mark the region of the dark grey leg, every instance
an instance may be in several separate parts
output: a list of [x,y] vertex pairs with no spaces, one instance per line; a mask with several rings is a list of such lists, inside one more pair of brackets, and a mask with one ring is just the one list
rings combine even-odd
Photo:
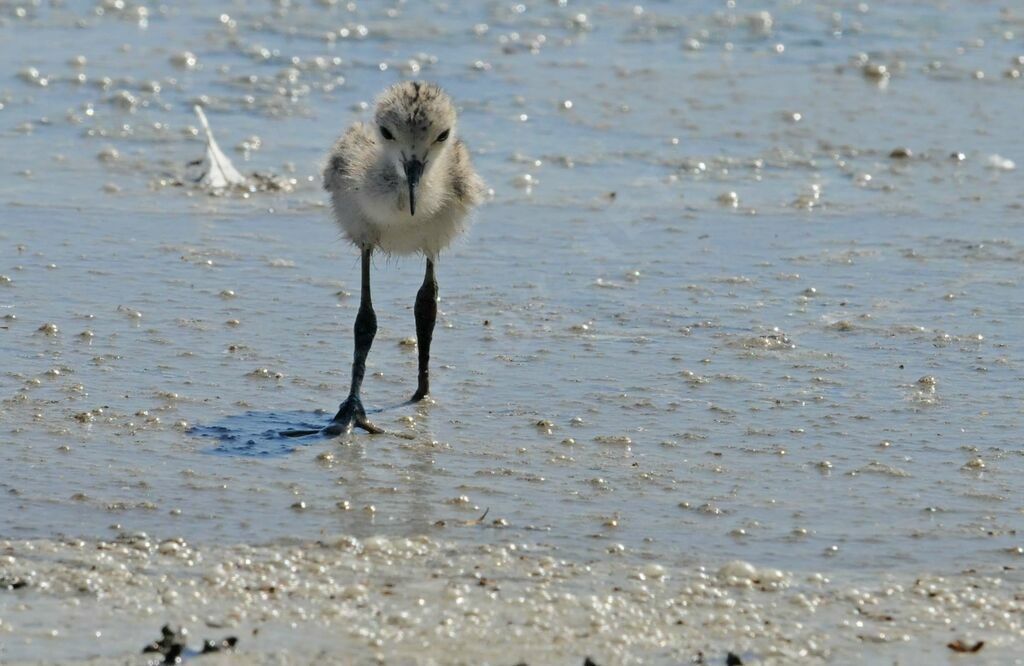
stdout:
[[348,397],[340,406],[330,425],[323,430],[324,434],[338,434],[351,431],[353,427],[357,426],[371,433],[383,433],[383,430],[368,420],[360,398],[360,392],[365,372],[365,363],[377,330],[376,316],[372,305],[370,283],[370,272],[372,249],[366,248],[362,253],[361,301],[354,327],[354,357],[350,393]]
[[424,280],[417,294],[414,311],[415,313],[419,362],[418,389],[412,398],[413,402],[423,400],[429,393],[429,363],[431,342],[437,314],[438,285],[435,276],[433,260],[427,258]]

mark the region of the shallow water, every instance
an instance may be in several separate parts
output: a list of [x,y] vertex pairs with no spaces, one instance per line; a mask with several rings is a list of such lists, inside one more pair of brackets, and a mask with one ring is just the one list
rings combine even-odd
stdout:
[[[459,543],[540,543],[573,560],[601,559],[613,551],[678,567],[740,558],[789,570],[874,578],[884,572],[998,570],[1019,565],[1021,549],[1022,303],[1019,294],[1024,248],[1020,170],[1005,162],[1024,160],[1019,124],[1024,14],[993,3],[889,2],[719,4],[654,2],[641,7],[538,2],[371,6],[305,2],[148,5],[68,2],[58,8],[0,1],[0,59],[12,66],[0,89],[0,217],[0,391],[1,538],[106,538],[140,530],[202,544],[262,543],[336,535],[429,535]],[[327,421],[347,388],[358,284],[357,257],[330,224],[317,172],[330,141],[389,83],[410,74],[439,81],[463,104],[460,128],[494,194],[469,235],[439,265],[442,312],[434,345],[434,404],[404,406],[415,385],[412,305],[422,268],[418,260],[377,258],[373,289],[380,325],[363,394],[378,423],[405,436],[281,439],[276,431]],[[203,102],[218,139],[242,170],[274,174],[285,191],[214,198],[183,182],[187,163],[203,154],[191,105]]]

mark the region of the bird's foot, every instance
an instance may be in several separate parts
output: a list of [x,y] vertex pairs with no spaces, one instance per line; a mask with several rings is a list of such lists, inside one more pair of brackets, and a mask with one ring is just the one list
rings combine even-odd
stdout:
[[382,434],[386,431],[372,423],[368,418],[361,402],[358,398],[351,396],[339,406],[339,410],[328,425],[319,429],[293,430],[282,431],[280,434],[285,437],[295,438],[318,434],[331,437],[350,433],[356,426],[372,434]]
[[421,374],[418,380],[417,389],[409,401],[409,403],[416,403],[431,399],[430,398],[430,386],[429,379],[421,373]]
[[324,435],[333,436],[350,433],[354,427],[358,427],[372,434],[381,434],[386,431],[372,423],[368,418],[359,397],[351,396],[340,405],[339,410],[332,420],[330,424],[321,431]]

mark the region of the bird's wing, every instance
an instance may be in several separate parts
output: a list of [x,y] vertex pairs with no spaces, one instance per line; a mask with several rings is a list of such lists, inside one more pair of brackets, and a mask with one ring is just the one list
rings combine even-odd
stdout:
[[467,209],[471,208],[479,203],[483,198],[486,185],[473,168],[468,147],[460,138],[453,147],[454,152],[450,165],[450,179],[452,196],[455,202]]
[[374,138],[364,123],[356,123],[351,127],[336,141],[329,154],[323,173],[323,188],[328,191],[350,190],[352,186],[372,163],[373,148],[375,144]]

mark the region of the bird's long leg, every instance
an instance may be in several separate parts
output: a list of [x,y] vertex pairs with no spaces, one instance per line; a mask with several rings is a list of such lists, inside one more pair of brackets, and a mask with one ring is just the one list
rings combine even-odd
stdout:
[[323,430],[324,434],[339,434],[351,431],[353,427],[357,426],[371,433],[383,433],[383,430],[368,420],[360,398],[360,392],[365,372],[365,363],[377,330],[377,323],[371,300],[370,275],[372,248],[364,248],[362,252],[361,298],[360,305],[354,327],[354,355],[350,393],[348,397],[340,406],[330,425]]
[[418,291],[414,309],[416,324],[419,369],[418,376],[418,388],[411,400],[415,402],[422,400],[429,394],[429,366],[430,350],[437,312],[438,285],[436,280],[433,262],[429,257],[426,261],[424,280]]

